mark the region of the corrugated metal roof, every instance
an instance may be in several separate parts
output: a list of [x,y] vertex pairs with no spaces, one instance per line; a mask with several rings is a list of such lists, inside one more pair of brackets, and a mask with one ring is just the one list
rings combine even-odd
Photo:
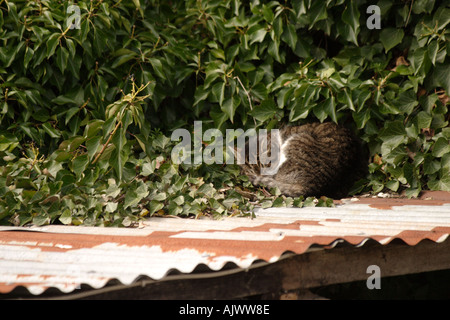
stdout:
[[142,275],[156,280],[163,279],[172,271],[191,273],[199,266],[206,266],[211,270],[219,270],[231,262],[240,268],[248,268],[256,261],[276,262],[286,252],[301,254],[313,248],[332,248],[338,243],[345,241],[354,246],[363,246],[370,238],[385,246],[397,238],[412,246],[427,238],[440,244],[450,235],[450,193],[444,193],[442,199],[438,197],[421,201],[398,199],[365,199],[341,201],[335,208],[312,207],[306,208],[273,208],[255,210],[256,219],[237,217],[218,220],[203,219],[153,218],[146,220],[141,228],[102,228],[69,226],[19,227],[0,227],[0,294],[6,294],[21,285],[33,294],[39,295],[49,288],[56,288],[66,293],[71,292],[84,283],[96,289],[104,286],[114,278],[124,284],[131,284]]

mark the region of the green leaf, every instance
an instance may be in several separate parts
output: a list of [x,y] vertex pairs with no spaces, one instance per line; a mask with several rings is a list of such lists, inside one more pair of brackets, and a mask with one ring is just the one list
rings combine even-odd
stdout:
[[343,90],[344,94],[346,103],[349,109],[353,111],[357,111],[356,110],[353,103],[352,99],[351,94],[348,93],[346,89]]
[[228,120],[228,115],[220,110],[221,109],[216,109],[220,111],[216,111],[212,110],[210,112],[210,115],[214,122],[214,124],[217,128],[221,128],[224,123]]
[[325,5],[320,1],[312,1],[311,7],[310,8],[308,12],[308,14],[310,21],[309,30],[313,27],[315,23],[328,17],[327,13],[327,9]]
[[438,138],[433,147],[432,155],[435,157],[439,158],[448,153],[450,153],[450,144],[448,139],[442,137],[440,138]]
[[267,31],[264,27],[260,26],[257,27],[260,27],[251,33],[250,34],[250,29],[249,32],[250,45],[254,44],[255,42],[262,43],[267,33]]
[[441,168],[440,162],[430,157],[427,157],[424,162],[423,169],[424,167],[424,173],[428,175],[434,174],[434,173],[438,172]]
[[346,5],[346,6],[342,15],[342,20],[347,24],[356,32],[358,30],[360,23],[359,25],[359,20],[360,14],[356,4],[356,1],[350,1],[350,3]]
[[86,140],[86,143],[87,153],[89,161],[92,161],[95,154],[96,154],[102,140],[102,137],[100,136],[96,136]]
[[75,88],[69,92],[68,91],[65,95],[61,95],[51,100],[52,102],[57,104],[59,105],[74,104],[80,106],[84,103],[84,92],[83,88],[79,87]]
[[416,94],[415,94],[414,90],[409,90],[399,94],[398,98],[394,101],[394,106],[398,108],[398,110],[402,111],[408,115],[412,113],[414,109],[419,103],[417,100]]
[[437,40],[434,40],[429,43],[427,48],[428,54],[429,57],[433,65],[435,65],[436,61],[437,54],[439,49],[439,45]]
[[293,24],[288,24],[286,29],[285,29],[281,38],[281,39],[289,45],[292,50],[294,50],[296,49],[297,39],[297,35],[295,27]]
[[46,213],[40,213],[40,214],[34,217],[33,216],[32,223],[38,226],[46,225],[50,223],[50,218],[48,214]]
[[141,183],[136,189],[132,189],[128,191],[127,191],[124,202],[124,209],[128,208],[128,207],[137,205],[142,199],[146,197],[149,193],[147,185],[145,183]]
[[184,196],[181,195],[177,197],[172,200],[174,202],[178,205],[180,206],[184,203],[185,199],[184,201]]
[[324,102],[317,105],[313,108],[313,112],[317,119],[322,123],[327,117],[328,116],[324,109],[324,104],[328,102]]
[[142,168],[141,175],[145,176],[149,176],[150,174],[154,173],[155,169],[156,162],[155,160],[151,162],[147,162],[143,164]]
[[279,40],[275,39],[269,43],[268,52],[277,62],[282,63],[283,63],[283,60],[280,54],[279,50],[280,44]]
[[120,56],[117,58],[115,60],[111,66],[112,69],[114,69],[127,62],[137,57],[137,55],[135,52],[131,52]]
[[59,138],[61,135],[59,131],[51,126],[50,123],[46,122],[47,123],[43,123],[42,126],[46,133],[49,134],[50,137],[55,138]]
[[55,52],[57,45],[58,47],[60,36],[61,35],[57,33],[53,33],[46,41],[47,49],[46,55],[47,59],[52,56]]
[[382,155],[386,155],[392,151],[395,148],[407,141],[406,132],[404,125],[402,121],[393,121],[391,122],[386,122],[385,126],[383,130],[381,130],[380,137],[383,142],[381,147],[381,151]]
[[194,106],[198,104],[199,102],[204,100],[207,99],[208,96],[210,91],[209,90],[204,88],[204,86],[198,86],[196,89],[194,97]]
[[69,56],[69,53],[67,49],[63,47],[59,47],[57,51],[57,54],[56,63],[62,74],[65,70],[66,69]]
[[33,57],[35,52],[34,51],[32,48],[27,46],[25,51],[24,62],[24,67],[27,68],[29,63]]
[[254,106],[254,108],[250,113],[254,118],[260,121],[265,121],[272,118],[276,115],[279,110],[279,109],[276,105],[276,103],[272,100],[263,100],[260,105],[256,106]]
[[100,130],[101,130],[105,122],[105,121],[98,119],[94,120],[92,120],[86,125],[83,136],[87,139],[94,137],[98,132]]
[[[7,67],[11,66],[15,59],[17,54],[22,48],[25,44],[25,42],[19,42],[19,44],[13,49],[11,48],[8,53],[8,51],[7,50],[7,55],[5,55],[4,59],[6,62],[4,66]],[[0,57],[1,59],[1,54]]]
[[72,57],[73,59],[76,55],[76,48],[75,44],[73,40],[68,38],[65,38],[66,43],[68,51],[69,51],[71,59]]
[[126,160],[123,153],[123,147],[125,144],[126,140],[124,134],[123,127],[120,127],[116,132],[111,140],[111,141],[115,148],[112,153],[110,161],[111,166],[113,167],[116,173],[119,180],[120,181],[122,181],[124,165]]
[[79,176],[84,172],[87,167],[89,163],[89,160],[87,155],[83,155],[76,157],[73,161],[73,165],[72,169],[74,173],[78,176]]
[[269,23],[272,23],[274,19],[274,14],[271,8],[268,6],[264,4],[262,7],[262,11],[264,19]]
[[327,99],[324,105],[324,110],[329,117],[330,117],[333,122],[337,123],[336,106],[334,96],[331,96],[331,97]]
[[79,42],[83,43],[86,41],[88,34],[90,30],[90,26],[91,22],[89,19],[83,19],[81,23],[81,32],[80,37],[81,35],[81,41]]
[[105,212],[107,212],[111,213],[116,211],[118,206],[118,203],[116,202],[107,202],[107,204],[105,206]]
[[301,99],[298,99],[293,102],[289,116],[289,121],[292,122],[298,121],[298,120],[307,118],[307,117],[309,113],[310,109],[309,107],[304,105],[301,101]]
[[129,208],[127,207],[133,206],[139,203],[141,199],[139,199],[137,193],[133,190],[129,190],[126,194],[124,202],[124,209]]
[[447,95],[450,95],[450,76],[449,78],[450,70],[450,63],[445,63],[447,64],[438,64],[434,70],[434,75],[433,73],[434,81],[446,91]]
[[409,55],[409,60],[414,71],[414,75],[417,75],[420,70],[425,70],[426,66],[429,61],[427,50],[426,48],[416,48],[413,53]]
[[383,45],[385,49],[385,52],[387,52],[391,49],[397,45],[402,42],[404,36],[404,32],[402,29],[392,28],[386,28],[381,31],[380,38],[380,40]]
[[351,1],[346,7],[342,15],[342,21],[348,25],[350,26],[352,33],[351,31],[351,36],[352,42],[356,45],[358,45],[357,41],[357,37],[359,32],[359,26],[360,26],[359,22],[360,14],[355,2],[356,1]]
[[164,208],[164,204],[160,202],[155,200],[151,200],[149,204],[149,214],[151,215],[160,210]]
[[448,7],[442,6],[437,9],[433,18],[433,27],[436,27],[438,31],[441,30],[447,26],[450,22],[450,10]]
[[426,128],[430,128],[432,120],[432,116],[428,113],[424,111],[420,111],[417,115],[415,119],[416,124],[419,129]]
[[226,114],[227,114],[231,122],[233,123],[233,119],[235,114],[235,112],[240,102],[240,100],[239,96],[235,95],[234,96],[226,100],[225,101],[221,107],[221,110]]
[[58,219],[60,222],[66,225],[68,225],[72,223],[72,217],[71,210],[67,209],[65,209],[62,213]]
[[386,183],[386,187],[393,191],[393,192],[397,192],[398,188],[399,188],[400,184],[398,180],[391,180]]
[[155,73],[159,78],[166,79],[166,76],[163,70],[163,66],[160,60],[156,58],[150,58],[149,61],[152,66]]
[[225,92],[226,84],[225,82],[218,82],[212,87],[211,92],[214,98],[214,101],[219,103],[220,107],[221,105],[222,107],[225,96]]
[[362,129],[366,126],[367,122],[371,119],[371,110],[369,109],[364,109],[358,112],[353,112],[352,115],[354,120],[356,124],[358,129]]
[[180,206],[175,203],[177,202],[171,201],[170,200],[168,207],[169,215],[177,215],[183,212],[183,208]]
[[428,185],[431,190],[433,190],[450,191],[450,169],[446,168],[441,169],[439,176],[441,176],[437,179],[432,180],[428,182]]

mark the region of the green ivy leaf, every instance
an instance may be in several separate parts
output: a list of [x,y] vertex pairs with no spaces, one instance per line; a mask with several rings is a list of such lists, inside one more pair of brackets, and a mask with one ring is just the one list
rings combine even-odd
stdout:
[[264,39],[267,33],[267,30],[263,27],[258,25],[255,27],[258,27],[251,30],[249,29],[248,33],[250,42],[249,44],[252,45],[256,42],[259,43],[263,42]]
[[320,1],[313,1],[310,8],[308,12],[308,14],[310,21],[309,29],[313,29],[311,28],[319,21],[326,19],[328,16],[326,8]]
[[399,94],[398,98],[394,101],[394,106],[396,107],[401,111],[407,114],[408,115],[412,113],[414,109],[419,103],[417,100],[415,92],[413,90],[409,90]]
[[289,121],[293,122],[298,121],[298,120],[307,118],[308,114],[309,114],[310,108],[309,108],[302,103],[300,99],[296,100],[295,100],[291,106],[291,110],[289,116]]
[[404,125],[402,121],[393,121],[391,122],[386,122],[384,129],[380,132],[380,138],[383,142],[381,148],[381,154],[385,155],[389,154],[392,150],[407,141],[406,133]]
[[46,55],[47,59],[52,56],[55,52],[57,45],[58,47],[60,36],[61,35],[57,33],[53,33],[46,41],[47,49]]
[[69,56],[69,53],[67,49],[63,47],[59,47],[56,52],[57,56],[56,61],[57,65],[61,72],[63,74],[66,69]]
[[434,40],[429,43],[427,48],[428,54],[429,57],[433,65],[435,65],[436,61],[437,54],[439,49],[439,45],[437,40]]
[[146,197],[149,193],[147,185],[144,183],[140,183],[138,187],[136,189],[127,191],[124,202],[124,208],[128,208],[128,207],[137,205],[142,199]]
[[450,95],[450,76],[449,78],[450,70],[450,63],[445,63],[447,64],[437,64],[433,74],[434,80],[434,81],[446,91],[447,95]]
[[131,60],[137,58],[137,54],[134,52],[130,52],[117,57],[111,66],[112,69],[114,69]]
[[442,138],[438,138],[433,147],[432,155],[435,157],[439,158],[448,153],[450,153],[450,142],[446,138],[440,137]]
[[297,39],[297,35],[295,27],[293,24],[288,24],[286,29],[285,29],[281,38],[281,39],[289,45],[292,50],[294,50],[296,49]]
[[331,97],[327,99],[324,105],[324,110],[329,117],[330,117],[333,122],[337,123],[336,105],[335,101],[334,96],[331,96]]
[[32,48],[27,46],[25,51],[24,62],[24,67],[27,68],[29,63],[33,57],[35,52],[34,51]]
[[75,174],[79,177],[85,170],[87,167],[89,163],[89,160],[87,155],[83,155],[76,157],[73,161],[73,165],[72,169]]
[[50,137],[55,138],[59,138],[61,135],[59,131],[51,126],[50,123],[46,122],[47,123],[43,123],[42,126],[46,133],[49,134]]
[[404,36],[404,32],[402,29],[392,28],[386,28],[381,31],[380,38],[380,40],[383,45],[385,49],[385,52],[387,52],[391,49],[397,45],[402,42]]
[[279,110],[279,108],[278,108],[273,100],[263,100],[260,105],[254,107],[254,108],[250,113],[254,118],[260,121],[265,121],[275,116]]
[[441,176],[437,179],[434,179],[428,182],[428,185],[431,190],[435,190],[450,191],[450,169],[446,168],[443,168],[440,172],[439,176]]
[[240,100],[239,96],[236,96],[236,95],[226,100],[225,101],[221,107],[221,110],[226,114],[227,114],[231,122],[233,123],[233,119],[235,114],[235,112],[240,102]]
[[161,202],[155,200],[151,200],[149,204],[149,214],[152,215],[160,210],[164,208],[164,204]]
[[160,60],[157,58],[150,58],[149,61],[155,73],[158,77],[162,79],[166,79],[166,76],[163,70],[163,66],[161,60]]
[[352,42],[356,45],[358,45],[357,38],[359,31],[359,22],[360,14],[355,1],[352,1],[348,4],[347,4],[342,15],[342,19],[346,24],[350,26],[352,32],[351,33],[352,37],[351,35]]

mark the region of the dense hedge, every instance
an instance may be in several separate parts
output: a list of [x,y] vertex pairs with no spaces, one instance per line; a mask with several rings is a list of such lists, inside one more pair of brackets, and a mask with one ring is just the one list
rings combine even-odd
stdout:
[[[156,0],[110,1],[76,1],[76,9],[67,1],[46,0],[30,1],[0,1],[0,224],[50,223],[112,225],[130,225],[141,217],[156,214],[190,215],[211,214],[238,214],[259,202],[266,206],[318,204],[310,200],[280,197],[278,191],[254,190],[235,166],[205,165],[175,165],[170,161],[171,133],[176,128],[192,128],[194,120],[203,120],[203,128],[225,128],[276,127],[281,123],[302,123],[308,121],[335,121],[353,128],[369,146],[371,154],[370,176],[356,186],[354,191],[406,190],[407,196],[416,196],[423,189],[450,190],[450,134],[448,109],[450,88],[449,30],[450,9],[440,0],[392,1],[379,0],[376,4],[380,10],[379,29],[374,28],[374,11],[367,10],[372,1],[339,0],[326,2],[309,0],[277,1],[160,1]],[[331,204],[328,200],[320,199],[318,205]]]

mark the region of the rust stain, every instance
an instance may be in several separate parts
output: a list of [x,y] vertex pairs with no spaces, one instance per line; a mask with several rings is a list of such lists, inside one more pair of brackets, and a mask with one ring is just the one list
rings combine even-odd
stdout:
[[355,203],[363,204],[367,204],[373,208],[387,210],[392,209],[393,206],[417,205],[424,206],[441,206],[445,204],[450,204],[450,192],[444,191],[422,191],[418,198],[413,198],[409,199],[404,195],[399,195],[393,198],[371,198],[357,197],[358,201]]
[[450,192],[446,191],[422,191],[422,192],[419,197],[419,199],[426,200],[431,199],[429,200],[434,200],[441,201],[444,203],[450,203]]
[[[271,230],[269,229],[281,229],[296,230],[300,229],[301,225],[320,225],[319,221],[303,220],[297,220],[293,222],[281,224],[282,223],[266,223],[258,226],[248,227],[243,226],[232,229],[230,230],[235,232],[250,231],[256,231],[267,232]],[[213,230],[208,230],[211,231]]]
[[450,203],[450,201],[444,200],[421,199],[393,198],[361,198],[357,203],[363,204],[367,204],[371,207],[377,209],[388,210],[395,206],[415,205],[430,206],[441,206]]

